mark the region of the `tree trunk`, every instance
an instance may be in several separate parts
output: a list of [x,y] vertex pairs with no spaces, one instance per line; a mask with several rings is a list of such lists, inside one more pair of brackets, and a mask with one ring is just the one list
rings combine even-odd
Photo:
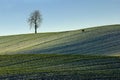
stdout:
[[35,34],[37,34],[37,25],[35,23]]

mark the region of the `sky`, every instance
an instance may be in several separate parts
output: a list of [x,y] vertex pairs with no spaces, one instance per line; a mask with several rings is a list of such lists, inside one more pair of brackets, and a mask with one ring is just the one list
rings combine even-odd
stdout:
[[0,0],[0,36],[6,35],[23,34],[32,33],[34,32],[34,28],[30,29],[28,24],[27,21],[31,13],[36,10],[39,10],[42,15],[42,19],[43,19],[42,23],[39,29],[38,28],[38,32],[52,32],[63,31],[74,30],[91,27],[99,26],[103,25],[120,24],[120,0]]

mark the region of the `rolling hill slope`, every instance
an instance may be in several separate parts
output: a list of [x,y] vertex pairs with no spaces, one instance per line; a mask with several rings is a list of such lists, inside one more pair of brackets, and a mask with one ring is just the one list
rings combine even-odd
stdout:
[[0,39],[0,54],[36,54],[56,54],[79,54],[104,55],[110,55],[115,56],[115,55],[119,56],[120,54],[120,25],[106,25],[108,26],[103,26],[91,28],[87,28],[83,33],[82,30],[67,31],[63,32],[43,33],[33,34],[13,35],[14,36],[1,36]]

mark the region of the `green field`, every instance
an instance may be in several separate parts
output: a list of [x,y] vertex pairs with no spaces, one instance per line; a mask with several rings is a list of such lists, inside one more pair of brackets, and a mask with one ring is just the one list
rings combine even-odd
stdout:
[[91,28],[87,28],[83,33],[82,30],[67,31],[63,32],[44,33],[32,34],[15,35],[9,36],[1,36],[0,39],[0,54],[81,54],[102,55],[109,55],[116,56],[120,55],[120,25],[109,25],[107,26],[103,26]]
[[61,80],[89,80],[87,79],[96,80],[119,80],[120,78],[120,57],[94,56],[73,55],[69,55],[51,54],[23,54],[21,55],[1,55],[0,58],[0,80],[17,80],[15,79],[24,80],[31,80],[31,79],[35,80],[39,79],[40,80]]
[[39,33],[37,34],[26,34],[16,35],[4,36],[0,36],[0,80],[120,80],[120,25],[106,25],[108,26],[103,26],[84,29],[86,31],[78,30],[59,32]]

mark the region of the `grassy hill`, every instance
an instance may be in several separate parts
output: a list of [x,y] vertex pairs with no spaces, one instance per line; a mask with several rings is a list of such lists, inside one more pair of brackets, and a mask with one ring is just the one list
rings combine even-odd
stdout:
[[63,32],[44,33],[32,34],[14,35],[12,36],[1,36],[0,39],[0,54],[39,54],[45,53],[43,54],[49,54],[53,53],[58,54],[79,54],[104,55],[110,55],[115,56],[115,55],[119,56],[120,54],[120,25],[106,25],[108,26],[103,26],[91,28],[87,28],[83,33],[82,30],[67,31]]
[[[15,35],[9,36],[1,36],[0,39],[0,80],[120,80],[120,25],[109,25],[107,26],[103,26],[91,28],[84,29],[84,31],[82,30],[77,30],[61,32],[46,33],[30,34]],[[13,55],[2,55],[4,54],[15,54]]]
[[75,55],[68,55],[62,54],[64,55],[56,54],[24,54],[20,55],[16,54],[18,55],[1,55],[0,58],[0,80],[119,80],[120,78],[120,57],[113,57],[103,56],[99,56]]

